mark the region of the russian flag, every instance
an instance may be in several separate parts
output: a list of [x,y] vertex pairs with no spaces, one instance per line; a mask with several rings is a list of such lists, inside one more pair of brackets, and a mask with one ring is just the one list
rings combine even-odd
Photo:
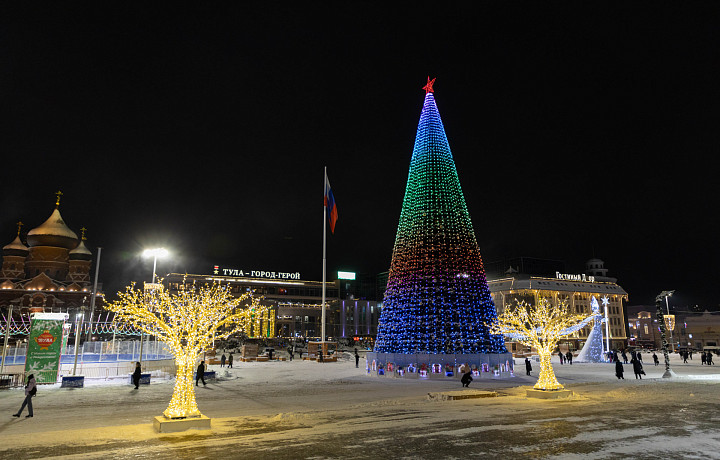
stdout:
[[337,208],[327,175],[325,172],[324,200],[324,204],[327,209],[327,214],[332,234],[334,234],[334,230],[335,224],[338,218]]

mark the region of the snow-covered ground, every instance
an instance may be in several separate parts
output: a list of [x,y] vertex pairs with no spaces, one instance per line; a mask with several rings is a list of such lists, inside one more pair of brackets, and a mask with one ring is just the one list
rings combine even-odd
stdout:
[[[545,401],[525,398],[525,389],[533,385],[540,367],[535,363],[532,377],[525,376],[523,363],[518,360],[516,377],[503,380],[484,378],[473,381],[469,388],[497,391],[500,397],[451,401],[429,400],[428,392],[461,390],[457,380],[426,381],[370,377],[349,358],[334,363],[294,362],[236,363],[227,376],[196,389],[200,411],[213,419],[213,430],[160,435],[154,432],[151,420],[167,407],[173,387],[172,379],[155,379],[151,385],[135,390],[123,380],[88,380],[84,389],[62,389],[57,386],[41,386],[34,401],[35,417],[18,419],[11,416],[23,401],[22,389],[0,391],[0,413],[6,413],[6,421],[0,421],[0,458],[205,458],[467,458],[720,458],[720,440],[717,395],[720,390],[720,366],[701,366],[698,358],[685,365],[675,356],[671,362],[678,379],[661,379],[664,367],[645,364],[647,376],[641,381],[634,378],[630,365],[625,365],[625,381],[617,381],[612,364],[553,364],[559,381],[575,394],[565,401]],[[212,365],[221,376],[226,372]]]

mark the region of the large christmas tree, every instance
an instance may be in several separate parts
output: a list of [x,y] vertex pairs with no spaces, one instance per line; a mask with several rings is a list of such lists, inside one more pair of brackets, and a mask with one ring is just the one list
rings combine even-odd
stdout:
[[416,137],[380,321],[375,349],[377,353],[432,354],[456,354],[507,353],[502,336],[490,334],[486,325],[495,321],[497,314],[489,290],[477,241],[462,192],[458,175],[433,94],[432,81],[428,80],[425,98]]

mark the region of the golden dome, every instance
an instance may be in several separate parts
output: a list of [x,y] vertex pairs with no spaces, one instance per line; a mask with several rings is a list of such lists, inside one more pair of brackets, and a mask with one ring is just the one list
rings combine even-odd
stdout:
[[60,247],[68,249],[74,249],[78,244],[78,239],[77,234],[70,229],[65,223],[60,214],[58,208],[55,208],[52,214],[44,223],[28,232],[27,240],[29,247],[42,246]]

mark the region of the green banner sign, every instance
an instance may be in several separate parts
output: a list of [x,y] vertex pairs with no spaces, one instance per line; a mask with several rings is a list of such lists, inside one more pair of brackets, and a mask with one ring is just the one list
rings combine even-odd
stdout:
[[63,339],[63,327],[66,318],[66,314],[50,313],[37,313],[33,315],[30,331],[28,348],[25,367],[25,375],[34,374],[37,383],[55,383],[58,377]]

